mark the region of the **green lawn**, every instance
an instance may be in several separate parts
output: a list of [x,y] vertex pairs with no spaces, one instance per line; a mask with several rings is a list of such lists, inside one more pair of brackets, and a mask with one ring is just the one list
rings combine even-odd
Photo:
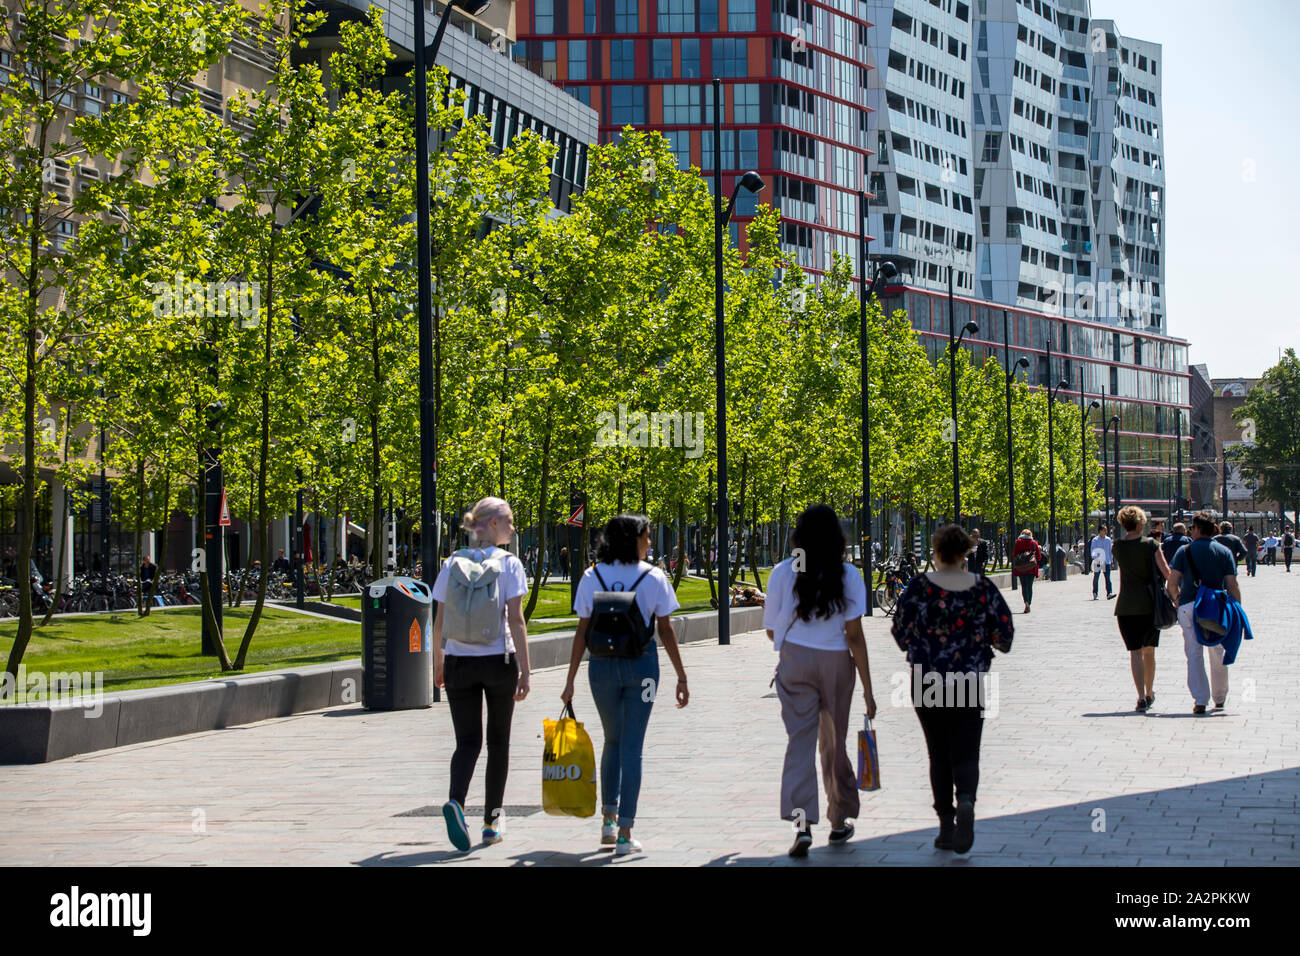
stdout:
[[[155,612],[142,619],[130,611],[111,616],[56,617],[49,626],[36,629],[23,660],[29,672],[102,672],[105,693],[223,676],[215,658],[200,656],[200,617],[198,607]],[[325,663],[361,656],[361,627],[356,623],[328,621],[267,607],[250,646],[245,673],[277,668]],[[223,626],[228,654],[234,658],[252,609],[224,609]],[[13,620],[0,623],[0,653],[7,659],[18,626]]]
[[[141,620],[134,612],[55,618],[49,626],[36,629],[23,660],[29,672],[102,672],[104,692],[134,689],[222,677],[216,658],[200,656],[200,616],[198,607],[155,611]],[[325,620],[267,606],[252,643],[244,673],[358,658],[361,654],[361,629],[358,623]],[[573,629],[577,618],[569,616],[569,583],[556,581],[544,586],[528,629],[532,635]],[[708,580],[685,578],[677,592],[681,614],[710,609]],[[234,658],[252,609],[247,606],[223,611],[223,623],[228,654]],[[0,653],[6,660],[18,627],[13,620],[0,623]],[[335,603],[360,609],[361,595],[336,596]],[[562,618],[543,622],[539,618]]]

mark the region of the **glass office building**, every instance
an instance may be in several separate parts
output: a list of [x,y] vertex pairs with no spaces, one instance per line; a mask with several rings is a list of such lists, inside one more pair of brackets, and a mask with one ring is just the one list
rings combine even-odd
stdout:
[[[1113,415],[1119,415],[1118,490],[1112,469],[1112,500],[1138,505],[1161,517],[1170,511],[1182,440],[1183,495],[1187,495],[1190,477],[1190,375],[1186,341],[1161,335],[1124,329],[1101,322],[1067,318],[954,295],[953,312],[957,330],[973,319],[981,330],[962,341],[978,365],[992,357],[1005,366],[1004,355],[1009,348],[1012,365],[1022,355],[1030,360],[1030,368],[1020,378],[1033,388],[1067,380],[1071,386],[1060,391],[1061,400],[1079,403],[1082,388],[1084,405],[1095,399],[1103,408],[1090,413],[1100,441],[1102,424]],[[943,357],[949,341],[949,311],[947,294],[910,286],[892,286],[881,294],[882,305],[888,312],[904,308],[933,362]],[[1049,370],[1047,348],[1050,341],[1052,356]],[[1108,438],[1107,454],[1114,454]]]

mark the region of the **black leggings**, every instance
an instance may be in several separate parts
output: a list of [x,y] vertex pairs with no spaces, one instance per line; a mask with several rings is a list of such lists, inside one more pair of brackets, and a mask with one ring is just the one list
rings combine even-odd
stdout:
[[979,776],[979,749],[983,725],[982,710],[977,707],[915,707],[929,751],[931,784],[934,797],[934,808],[941,817],[951,817],[955,811],[953,803],[955,789],[957,797],[975,799]]
[[451,762],[450,799],[458,802],[463,807],[483,741],[482,699],[487,699],[487,750],[485,824],[494,825],[496,810],[503,807],[508,768],[511,724],[519,672],[514,655],[506,662],[501,654],[484,656],[446,656],[444,660],[444,682],[457,744]]

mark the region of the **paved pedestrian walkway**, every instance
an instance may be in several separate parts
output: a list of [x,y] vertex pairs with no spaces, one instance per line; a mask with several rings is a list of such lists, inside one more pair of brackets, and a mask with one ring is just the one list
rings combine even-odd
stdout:
[[[1300,665],[1295,652],[1300,624],[1300,575],[1286,575],[1279,565],[1242,582],[1257,637],[1240,651],[1225,711],[1193,718],[1180,632],[1164,631],[1157,654],[1156,703],[1151,715],[1136,714],[1128,661],[1108,601],[1092,602],[1086,577],[1037,588],[1033,614],[1019,615],[1013,653],[996,658],[998,711],[985,728],[975,847],[966,860],[932,848],[935,829],[922,734],[901,688],[906,668],[881,616],[866,622],[876,695],[883,789],[865,795],[854,841],[842,849],[825,847],[826,824],[814,828],[815,848],[805,862],[786,859],[792,826],[778,818],[779,778],[785,740],[771,679],[775,658],[762,632],[736,636],[731,646],[690,645],[682,649],[694,699],[686,710],[660,702],[651,719],[636,834],[646,854],[618,859],[598,846],[600,820],[550,817],[539,811],[542,719],[559,713],[563,668],[537,672],[529,699],[517,707],[504,843],[460,854],[450,848],[438,809],[445,799],[453,734],[445,703],[423,711],[373,713],[351,706],[27,767],[0,767],[0,817],[11,823],[0,851],[0,864],[199,865],[933,865],[1297,865],[1300,818]],[[600,728],[584,674],[574,703],[599,749]],[[483,803],[482,757],[468,803]]]

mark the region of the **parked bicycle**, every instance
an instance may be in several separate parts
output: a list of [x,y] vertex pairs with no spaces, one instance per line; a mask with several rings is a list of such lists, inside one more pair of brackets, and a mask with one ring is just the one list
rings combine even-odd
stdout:
[[883,580],[875,589],[875,603],[887,616],[891,616],[895,608],[898,598],[916,573],[916,562],[914,556],[908,552],[888,558],[883,567]]

